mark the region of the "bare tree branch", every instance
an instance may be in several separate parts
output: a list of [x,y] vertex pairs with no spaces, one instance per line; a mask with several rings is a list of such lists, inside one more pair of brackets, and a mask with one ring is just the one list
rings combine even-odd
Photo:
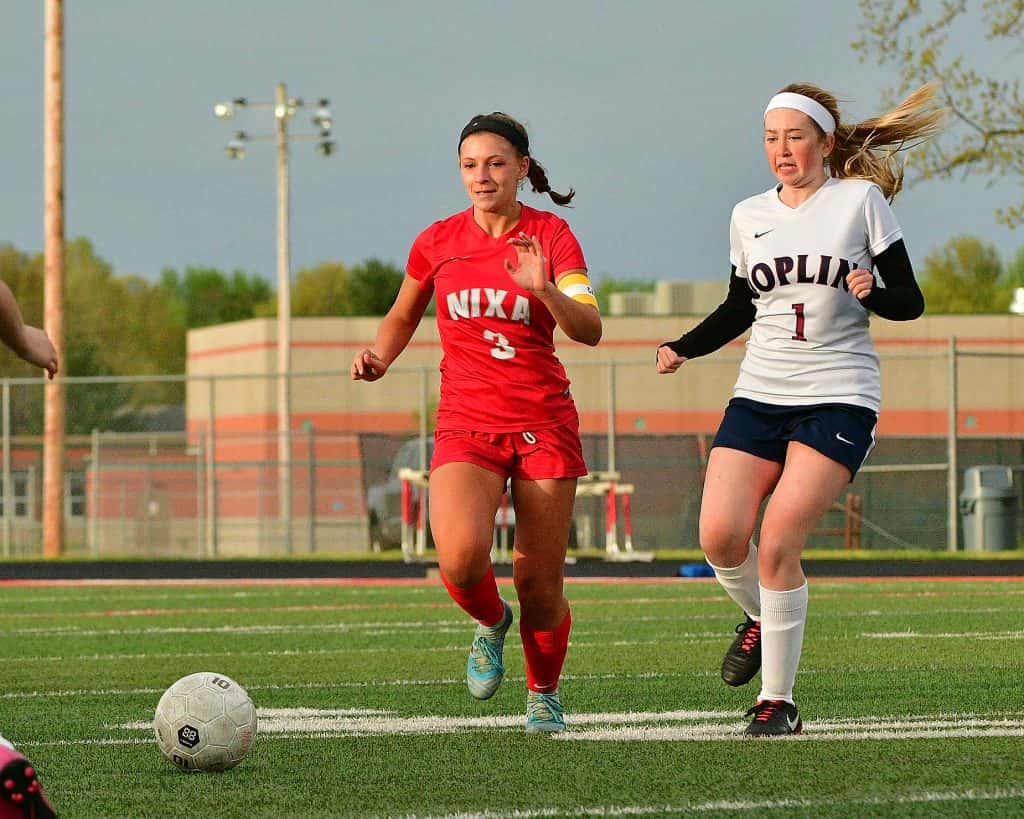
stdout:
[[[888,105],[925,82],[938,82],[951,115],[945,133],[911,153],[908,166],[917,173],[908,179],[908,185],[935,176],[951,176],[955,170],[966,176],[978,174],[992,184],[1010,175],[1024,176],[1024,108],[1019,77],[1024,71],[1024,0],[986,0],[980,7],[962,0],[922,3],[918,0],[859,0],[866,34],[852,45],[862,51],[862,59],[879,59],[898,68],[899,82],[886,92],[883,102]],[[957,53],[957,40],[963,28],[976,28],[981,21],[991,51],[997,55],[996,68],[987,73],[969,65],[970,52]],[[996,219],[1010,226],[1024,225],[1024,202],[996,210]]]

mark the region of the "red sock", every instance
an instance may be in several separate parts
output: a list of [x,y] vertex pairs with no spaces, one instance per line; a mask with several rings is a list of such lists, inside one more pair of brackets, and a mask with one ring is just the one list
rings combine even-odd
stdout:
[[571,613],[567,613],[561,624],[553,631],[544,631],[528,629],[520,622],[520,630],[525,657],[527,684],[528,689],[536,692],[549,693],[557,689],[562,668],[567,651],[568,641],[571,625]]
[[504,607],[497,586],[492,565],[483,577],[476,584],[465,588],[453,585],[442,574],[441,579],[452,599],[465,611],[472,617],[485,626],[497,625],[504,618]]

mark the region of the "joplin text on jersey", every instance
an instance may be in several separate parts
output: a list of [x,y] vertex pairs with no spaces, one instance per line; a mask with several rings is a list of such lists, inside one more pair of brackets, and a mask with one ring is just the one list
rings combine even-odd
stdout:
[[[791,284],[813,284],[826,285],[838,289],[849,290],[846,278],[851,269],[851,264],[848,260],[840,258],[833,272],[833,255],[820,255],[816,273],[813,265],[808,267],[808,254],[799,254],[796,260],[789,256],[774,257],[774,267],[764,262],[757,263],[750,269],[748,280],[754,290],[762,292],[769,292],[777,286],[785,286]],[[795,279],[789,280],[795,269]]]

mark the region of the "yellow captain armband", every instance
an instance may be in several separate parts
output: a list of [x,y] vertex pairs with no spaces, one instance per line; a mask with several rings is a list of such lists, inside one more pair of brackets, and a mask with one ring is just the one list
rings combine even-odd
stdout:
[[576,301],[598,307],[598,303],[588,277],[585,273],[570,273],[561,277],[557,282],[557,286],[562,293]]

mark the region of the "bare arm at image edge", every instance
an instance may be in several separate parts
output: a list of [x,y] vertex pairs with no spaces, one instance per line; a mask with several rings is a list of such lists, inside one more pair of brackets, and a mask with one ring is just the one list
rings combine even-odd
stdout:
[[57,358],[55,349],[43,330],[25,324],[16,300],[9,287],[0,281],[0,340],[22,359],[45,370],[51,379],[57,373]]

